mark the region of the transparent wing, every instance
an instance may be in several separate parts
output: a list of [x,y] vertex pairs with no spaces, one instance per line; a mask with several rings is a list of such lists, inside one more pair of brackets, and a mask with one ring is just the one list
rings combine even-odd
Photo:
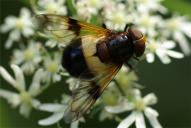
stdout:
[[36,17],[40,26],[50,38],[52,38],[60,42],[65,44],[70,43],[70,41],[77,37],[85,36],[88,35],[92,35],[97,37],[97,38],[105,36],[111,33],[111,31],[110,30],[95,26],[94,26],[90,24],[81,22],[65,16],[49,14],[39,14],[41,15],[37,15]]
[[96,75],[95,79],[92,79],[88,81],[83,80],[77,89],[72,90],[72,100],[70,103],[68,108],[65,113],[64,120],[67,122],[75,121],[85,114],[92,106],[100,96],[107,86],[117,73],[119,70],[121,66],[122,65],[111,65],[109,66]]

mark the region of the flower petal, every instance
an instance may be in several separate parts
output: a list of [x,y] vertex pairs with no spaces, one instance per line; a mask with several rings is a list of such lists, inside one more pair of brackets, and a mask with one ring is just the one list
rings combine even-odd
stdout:
[[146,59],[148,63],[153,63],[154,61],[154,54],[153,53],[150,53],[146,54]]
[[144,117],[142,113],[140,112],[138,112],[136,116],[136,121],[135,122],[136,128],[146,128]]
[[29,117],[30,113],[32,109],[32,106],[30,104],[26,104],[24,103],[20,106],[19,113],[25,117]]
[[13,95],[17,94],[10,91],[7,91],[3,89],[0,89],[0,97],[2,97],[6,99],[12,98],[12,94]]
[[169,56],[175,58],[180,59],[184,57],[184,53],[183,55],[182,53],[170,50],[168,50],[167,53]]
[[163,50],[158,49],[157,48],[156,53],[163,64],[169,64],[171,61],[169,57],[167,56],[165,51]]
[[22,17],[29,18],[30,16],[30,12],[27,8],[23,7],[20,12],[20,17]]
[[53,76],[53,82],[57,82],[61,80],[61,76],[57,74],[53,74],[52,78]]
[[191,30],[190,32],[191,28],[191,23],[184,23],[184,25],[182,25],[182,30],[190,39],[191,37]]
[[162,128],[162,127],[157,118],[158,114],[157,111],[153,110],[155,109],[150,108],[146,108],[144,112],[145,112],[145,115],[148,119],[153,128]]
[[16,88],[16,82],[8,72],[1,66],[0,67],[0,75],[10,84],[14,87]]
[[13,44],[13,40],[10,38],[8,38],[5,44],[5,48],[7,49],[11,48],[12,44]]
[[167,41],[163,42],[163,47],[165,47],[167,49],[171,49],[175,47],[176,45],[176,43],[172,41]]
[[14,41],[18,41],[20,39],[21,35],[19,31],[20,30],[14,29],[16,30],[11,31],[9,35],[9,38],[13,40]]
[[40,105],[41,104],[39,100],[35,99],[33,99],[32,102],[32,107],[34,108],[38,108]]
[[15,23],[17,19],[15,18],[17,17],[11,16],[10,16],[5,19],[5,23],[4,24],[0,26],[0,32],[5,33],[9,31],[15,27]]
[[63,118],[64,113],[57,113],[53,114],[53,115],[49,117],[38,121],[38,124],[44,126],[46,126],[51,125],[56,123]]
[[133,89],[132,92],[135,100],[139,100],[142,99],[141,92],[139,89]]
[[79,122],[79,120],[72,122],[70,126],[70,128],[78,128]]
[[154,93],[150,93],[146,95],[143,99],[145,104],[148,105],[152,105],[157,103],[157,98],[155,94]]
[[105,109],[107,112],[118,114],[118,113],[122,113],[123,112],[132,110],[134,107],[135,106],[131,103],[125,102],[118,105],[114,106],[106,106]]
[[131,125],[132,125],[136,118],[136,112],[132,112],[130,115],[120,122],[120,124],[116,127],[119,128],[127,128]]
[[31,28],[24,28],[22,32],[22,34],[26,37],[28,37],[34,34],[34,30]]
[[4,90],[5,89],[0,89],[0,97],[4,98],[5,99],[14,107],[18,106],[21,102],[20,99],[19,95],[13,92]]
[[56,112],[62,110],[64,111],[65,110],[67,106],[66,105],[58,104],[54,103],[56,104],[51,103],[53,104],[49,103],[46,103],[48,104],[42,104],[39,108],[39,110],[50,112]]
[[20,68],[16,65],[12,64],[11,67],[13,70],[16,78],[17,84],[17,89],[21,90],[25,90],[25,81],[23,73],[24,72],[20,69],[22,68]]
[[0,26],[0,31],[1,33],[5,33],[9,31],[11,29],[13,29],[8,25],[5,24]]
[[184,53],[186,55],[190,55],[191,54],[191,50],[189,42],[187,40],[183,34],[179,32],[176,32],[174,35],[175,40],[177,40],[179,45]]
[[115,116],[114,115],[110,113],[103,109],[100,113],[99,115],[99,119],[101,122],[107,119],[111,119]]
[[157,116],[159,115],[158,112],[150,107],[146,107],[144,111],[145,113],[146,114],[154,116],[158,117]]
[[43,70],[44,69],[38,69],[35,73],[33,77],[32,83],[29,88],[28,92],[33,96],[35,96],[39,93],[40,89],[40,85],[42,78],[43,75],[44,77]]

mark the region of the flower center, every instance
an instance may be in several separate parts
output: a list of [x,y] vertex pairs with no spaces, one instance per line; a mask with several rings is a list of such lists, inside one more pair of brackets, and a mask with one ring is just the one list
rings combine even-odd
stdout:
[[152,19],[148,20],[150,19],[148,17],[144,17],[142,20],[142,25],[146,27],[149,27],[151,24],[150,20]]
[[24,56],[25,60],[29,61],[30,60],[34,58],[34,52],[32,50],[28,49],[25,51],[24,52]]
[[48,13],[55,13],[58,8],[56,4],[52,3],[51,3],[47,5],[47,9]]
[[22,30],[24,26],[24,22],[20,19],[19,18],[16,22],[16,28],[21,30],[21,28]]
[[90,0],[90,5],[93,7],[98,7],[99,3],[98,0]]
[[123,14],[119,13],[116,13],[113,19],[114,23],[120,24],[125,22],[124,19],[125,19]]
[[149,0],[140,0],[140,3],[144,3],[145,4],[149,2]]
[[25,91],[23,91],[22,93],[21,91],[20,97],[22,102],[25,103],[30,104],[31,102],[31,96],[29,95],[30,94]]
[[117,104],[117,99],[118,99],[116,95],[117,94],[112,94],[108,92],[106,93],[108,94],[104,94],[103,97],[103,102],[107,105],[108,105],[112,106]]
[[160,45],[154,42],[149,44],[148,43],[148,48],[151,52],[155,52],[156,50],[159,46]]
[[47,67],[48,71],[52,73],[56,73],[58,70],[58,64],[55,62],[50,62]]
[[173,19],[174,20],[170,20],[168,24],[170,29],[173,31],[178,29],[177,28],[179,27],[179,22]]
[[135,104],[136,109],[140,111],[143,111],[145,107],[145,103],[144,103],[143,99],[139,99],[141,100],[137,100]]

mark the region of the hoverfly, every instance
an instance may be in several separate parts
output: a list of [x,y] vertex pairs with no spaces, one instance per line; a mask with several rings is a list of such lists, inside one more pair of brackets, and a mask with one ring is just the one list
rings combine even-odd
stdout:
[[74,77],[78,78],[81,80],[80,84],[78,88],[72,90],[72,100],[68,108],[65,113],[65,121],[70,122],[78,119],[89,110],[99,97],[120,69],[124,62],[129,62],[131,58],[136,57],[140,57],[144,52],[146,39],[144,35],[138,30],[134,28],[128,28],[128,30],[123,32],[115,32],[105,28],[94,26],[90,24],[81,22],[68,17],[64,16],[49,14],[42,14],[37,16],[37,18],[40,22],[43,28],[48,35],[66,46],[64,50],[61,63],[64,68]]

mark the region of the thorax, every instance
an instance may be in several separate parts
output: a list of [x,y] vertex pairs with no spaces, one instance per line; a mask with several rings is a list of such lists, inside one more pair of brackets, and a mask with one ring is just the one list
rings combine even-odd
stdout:
[[131,40],[128,36],[128,33],[124,32],[122,33],[117,33],[109,37],[99,44],[97,44],[97,50],[99,58],[104,62],[108,62],[121,63],[125,61],[128,61],[133,54],[134,50],[134,48],[133,44]]

